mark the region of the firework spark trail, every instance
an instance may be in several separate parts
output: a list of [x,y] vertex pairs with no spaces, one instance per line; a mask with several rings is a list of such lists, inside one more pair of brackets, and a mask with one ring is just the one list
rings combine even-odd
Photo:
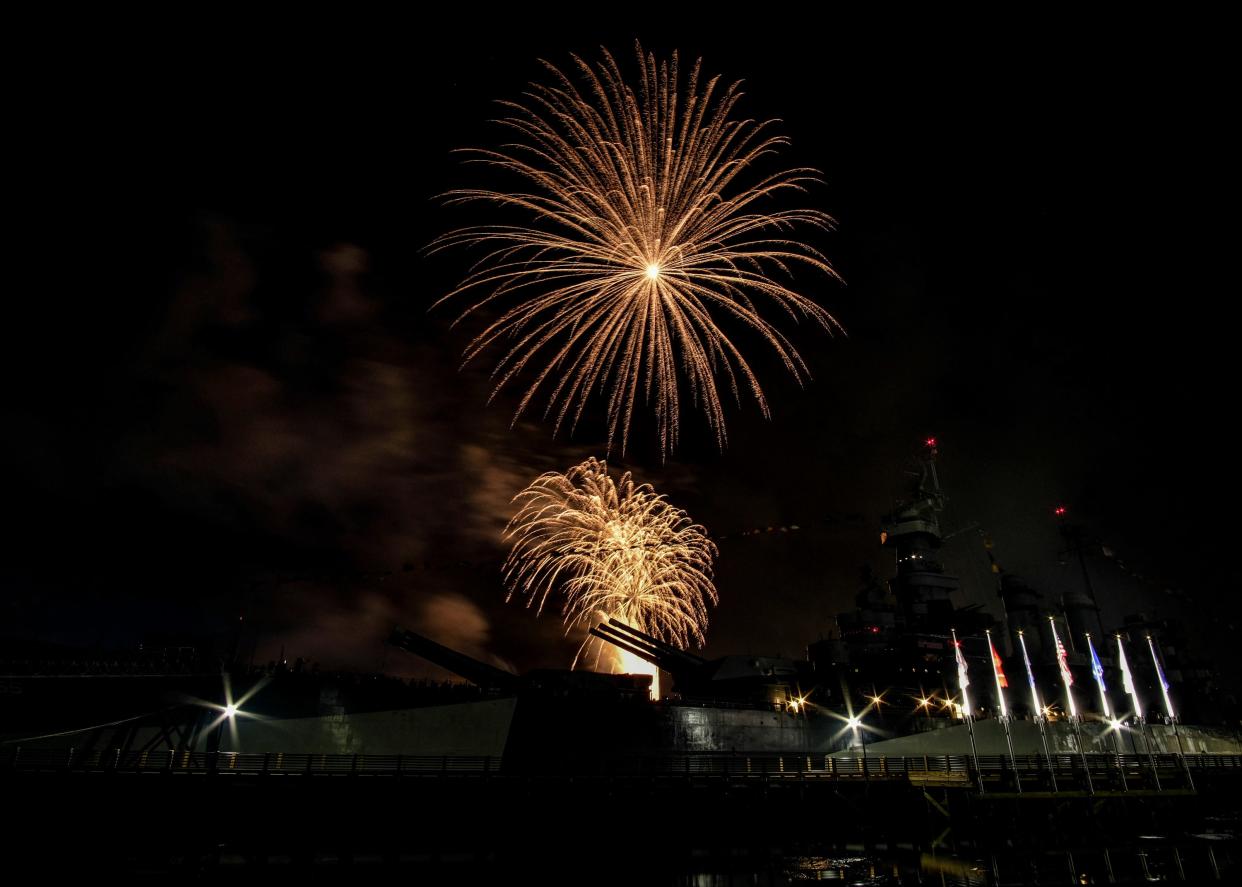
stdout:
[[610,449],[625,451],[639,395],[654,407],[662,454],[676,447],[682,394],[703,410],[720,447],[725,443],[722,385],[740,403],[742,387],[749,389],[767,418],[767,402],[749,363],[716,321],[725,321],[758,332],[800,384],[810,373],[791,342],[759,312],[760,303],[772,303],[795,322],[807,317],[830,332],[841,327],[824,308],[774,279],[804,265],[838,278],[822,253],[791,237],[796,229],[831,230],[833,219],[817,209],[761,210],[763,200],[819,182],[818,171],[794,167],[745,183],[738,178],[754,161],[783,147],[788,140],[769,131],[773,122],[730,118],[741,95],[739,82],[723,88],[717,76],[701,84],[701,60],[694,64],[683,90],[677,54],[664,63],[636,48],[641,78],[635,91],[610,53],[595,67],[574,55],[586,94],[565,74],[545,62],[554,84],[532,84],[523,102],[502,102],[509,115],[498,122],[516,132],[516,140],[498,150],[465,149],[468,160],[498,167],[526,180],[527,191],[457,190],[445,194],[448,204],[482,201],[519,208],[535,216],[532,225],[477,225],[448,233],[434,241],[429,251],[478,243],[489,249],[459,286],[436,303],[471,293],[476,297],[456,321],[495,303],[500,313],[465,350],[466,363],[499,342],[505,350],[494,371],[495,394],[526,370],[535,374],[520,401],[515,421],[543,391],[546,395],[545,419],[555,413],[555,427],[576,426],[593,389],[606,398]]
[[[541,612],[549,597],[563,594],[561,612],[568,631],[615,617],[674,645],[702,644],[708,604],[718,602],[711,575],[716,548],[703,529],[646,484],[635,485],[629,472],[614,483],[604,463],[592,458],[563,473],[544,473],[513,500],[519,506],[505,533],[514,544],[503,569],[509,601],[516,595]],[[589,636],[580,647],[573,665],[593,651],[597,668],[604,649],[599,640]]]

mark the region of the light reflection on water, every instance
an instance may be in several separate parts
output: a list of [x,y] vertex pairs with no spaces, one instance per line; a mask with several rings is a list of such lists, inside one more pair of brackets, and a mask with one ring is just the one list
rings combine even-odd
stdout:
[[756,887],[773,887],[811,882],[827,882],[844,885],[889,885],[934,883],[964,887],[987,884],[987,876],[981,865],[952,856],[923,854],[919,859],[912,856],[899,862],[864,856],[830,856],[808,855],[789,857],[765,871],[739,871],[690,874],[678,882],[686,887],[740,887],[747,884]]
[[[689,872],[671,879],[650,881],[689,887],[774,887],[812,882],[827,882],[844,885],[880,885],[937,884],[955,887],[983,887],[990,883],[1021,884],[1065,883],[1098,884],[1173,880],[1196,882],[1221,879],[1224,874],[1235,871],[1230,836],[1223,840],[1176,847],[1152,835],[1145,846],[1078,849],[1045,848],[1042,852],[998,855],[987,862],[940,853],[897,852],[895,856],[821,855],[812,852],[724,868],[719,866],[712,871]],[[714,868],[705,859],[702,868]]]

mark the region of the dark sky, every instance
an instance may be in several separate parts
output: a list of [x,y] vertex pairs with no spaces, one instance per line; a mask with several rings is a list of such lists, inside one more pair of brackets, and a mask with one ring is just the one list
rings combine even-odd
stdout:
[[[576,17],[495,20],[480,13],[420,34],[369,23],[317,23],[314,37],[230,27],[159,42],[94,45],[47,85],[58,100],[32,103],[29,224],[40,243],[31,287],[10,290],[3,414],[9,549],[1,564],[3,633],[14,637],[109,647],[164,630],[224,635],[244,612],[260,659],[302,655],[334,667],[412,669],[381,641],[397,621],[516,668],[564,664],[573,653],[556,620],[504,604],[498,570],[509,498],[535,476],[605,452],[599,423],[557,440],[537,417],[509,429],[515,398],[487,402],[487,363],[457,371],[472,325],[450,331],[451,313],[427,310],[468,268],[468,254],[424,255],[433,237],[487,210],[445,210],[434,195],[472,182],[451,149],[495,143],[493,100],[516,97],[546,59],[562,65],[605,44],[627,62],[636,36],[652,51],[704,57],[707,71],[745,80],[744,114],[780,118],[793,143],[783,160],[822,169],[828,184],[808,198],[838,219],[839,231],[817,239],[847,283],[804,277],[805,290],[836,314],[849,336],[795,335],[815,378],[804,390],[762,359],[758,362],[774,417],[765,422],[752,402],[728,411],[729,449],[718,453],[690,413],[682,449],[665,464],[648,442],[611,461],[669,496],[720,539],[719,594],[707,650],[801,653],[851,601],[864,563],[890,574],[876,534],[920,438],[938,436],[951,529],[977,523],[995,539],[998,560],[1051,596],[1080,580],[1060,563],[1051,507],[1061,502],[1117,555],[1093,560],[1108,623],[1133,610],[1192,619],[1213,651],[1237,618],[1238,563],[1233,554],[1236,285],[1224,267],[1234,240],[1235,155],[1222,59],[1194,28],[1135,24],[934,22],[875,27],[791,16],[761,20],[594,24]],[[947,558],[965,584],[961,603],[995,605],[977,530],[953,539]],[[738,537],[743,530],[794,525],[801,529]]]

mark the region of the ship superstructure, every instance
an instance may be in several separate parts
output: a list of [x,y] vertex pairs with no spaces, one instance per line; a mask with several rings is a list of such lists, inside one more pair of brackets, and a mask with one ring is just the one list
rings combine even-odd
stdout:
[[[973,637],[994,626],[994,619],[978,607],[958,608],[953,598],[961,587],[959,579],[946,571],[940,554],[947,537],[941,525],[947,498],[941,486],[937,466],[938,450],[936,438],[927,438],[906,474],[910,481],[905,494],[881,521],[880,544],[894,555],[894,574],[886,583],[865,569],[855,609],[837,614],[838,636],[810,644],[807,656],[822,684],[840,684],[848,694],[863,698],[888,690],[902,697],[919,698],[951,686],[956,664],[950,635],[955,628],[960,636]],[[983,655],[971,645],[967,654],[975,658]]]

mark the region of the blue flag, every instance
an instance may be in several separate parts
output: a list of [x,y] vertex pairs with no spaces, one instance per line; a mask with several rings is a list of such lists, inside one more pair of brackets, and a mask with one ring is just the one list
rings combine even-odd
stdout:
[[1021,646],[1029,684],[1032,690],[1036,690],[1036,684],[1031,665],[1023,637],[1021,640]]
[[1104,677],[1104,669],[1088,633],[1086,637],[1091,660],[1092,670],[1099,691],[1101,712],[1106,719],[1111,717]]
[[1088,642],[1090,653],[1093,673],[1101,689],[1105,689],[1104,676],[1104,668],[1089,638]]

